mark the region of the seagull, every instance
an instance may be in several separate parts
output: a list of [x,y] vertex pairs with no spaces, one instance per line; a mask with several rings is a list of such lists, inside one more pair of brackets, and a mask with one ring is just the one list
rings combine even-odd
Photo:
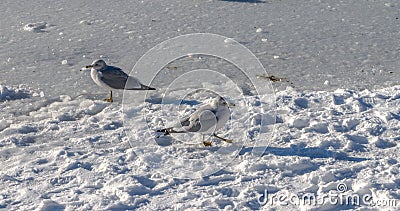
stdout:
[[104,60],[95,60],[92,64],[85,67],[87,69],[91,68],[91,77],[96,84],[102,87],[109,88],[110,90],[110,97],[103,100],[109,102],[113,102],[112,90],[120,89],[131,90],[155,90],[157,89],[141,84],[137,78],[130,76],[117,67],[107,65]]
[[194,132],[202,134],[202,142],[204,146],[211,146],[211,142],[204,141],[204,134],[211,133],[215,137],[232,144],[232,140],[227,139],[220,137],[215,133],[224,126],[228,121],[230,116],[230,112],[229,107],[235,106],[235,104],[229,104],[221,97],[217,95],[209,104],[205,104],[201,106],[193,113],[189,116],[180,120],[177,124],[172,127],[162,129],[155,132],[163,132],[163,135],[169,135],[172,133],[181,133]]

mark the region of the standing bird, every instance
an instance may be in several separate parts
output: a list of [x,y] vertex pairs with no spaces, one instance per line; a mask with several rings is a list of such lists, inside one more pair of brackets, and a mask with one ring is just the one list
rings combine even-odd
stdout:
[[211,102],[200,107],[193,113],[189,116],[180,120],[177,124],[172,127],[159,130],[155,132],[163,132],[163,135],[168,135],[172,133],[181,133],[194,132],[202,134],[202,142],[204,146],[211,146],[211,142],[204,141],[204,134],[208,133],[212,133],[214,137],[218,138],[228,143],[232,143],[232,140],[227,139],[217,136],[216,132],[224,126],[229,119],[230,115],[229,107],[236,105],[232,104],[228,104],[223,98],[218,96],[214,98]]
[[86,66],[86,68],[91,68],[91,77],[96,84],[102,87],[109,88],[110,90],[110,97],[104,100],[108,102],[113,102],[112,89],[139,90],[155,90],[157,89],[141,84],[137,78],[130,76],[117,67],[112,66],[108,66],[103,60],[96,60],[90,65]]

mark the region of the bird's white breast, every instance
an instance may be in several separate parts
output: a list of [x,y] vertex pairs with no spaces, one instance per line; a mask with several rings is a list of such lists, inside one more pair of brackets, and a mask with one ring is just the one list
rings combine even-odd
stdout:
[[91,77],[96,84],[102,87],[109,88],[111,88],[101,80],[102,73],[101,72],[96,70],[93,67],[91,70]]
[[218,121],[216,127],[215,126],[215,131],[216,131],[220,129],[225,126],[225,125],[228,121],[230,116],[230,112],[229,108],[225,107],[224,107],[220,109],[219,109],[216,114],[217,118],[218,116]]

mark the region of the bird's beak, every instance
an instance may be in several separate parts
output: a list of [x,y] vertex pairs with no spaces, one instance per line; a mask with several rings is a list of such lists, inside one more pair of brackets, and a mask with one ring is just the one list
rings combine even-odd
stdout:
[[[92,65],[88,65],[84,67],[86,69],[92,68],[94,66]],[[80,70],[81,72],[83,68],[82,68]]]
[[227,105],[229,106],[227,107],[233,107],[237,106],[233,103],[231,103]]

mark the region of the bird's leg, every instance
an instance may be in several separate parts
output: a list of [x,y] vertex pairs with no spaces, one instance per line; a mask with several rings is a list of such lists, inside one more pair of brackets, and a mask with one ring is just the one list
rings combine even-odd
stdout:
[[111,89],[110,92],[110,97],[105,99],[104,100],[104,101],[109,102],[113,102],[112,91]]
[[212,142],[210,141],[211,142],[205,141],[204,140],[204,135],[202,135],[202,142],[204,146],[212,146]]
[[232,140],[223,138],[217,135],[215,134],[217,133],[213,133],[213,136],[222,140],[228,143],[232,143]]

